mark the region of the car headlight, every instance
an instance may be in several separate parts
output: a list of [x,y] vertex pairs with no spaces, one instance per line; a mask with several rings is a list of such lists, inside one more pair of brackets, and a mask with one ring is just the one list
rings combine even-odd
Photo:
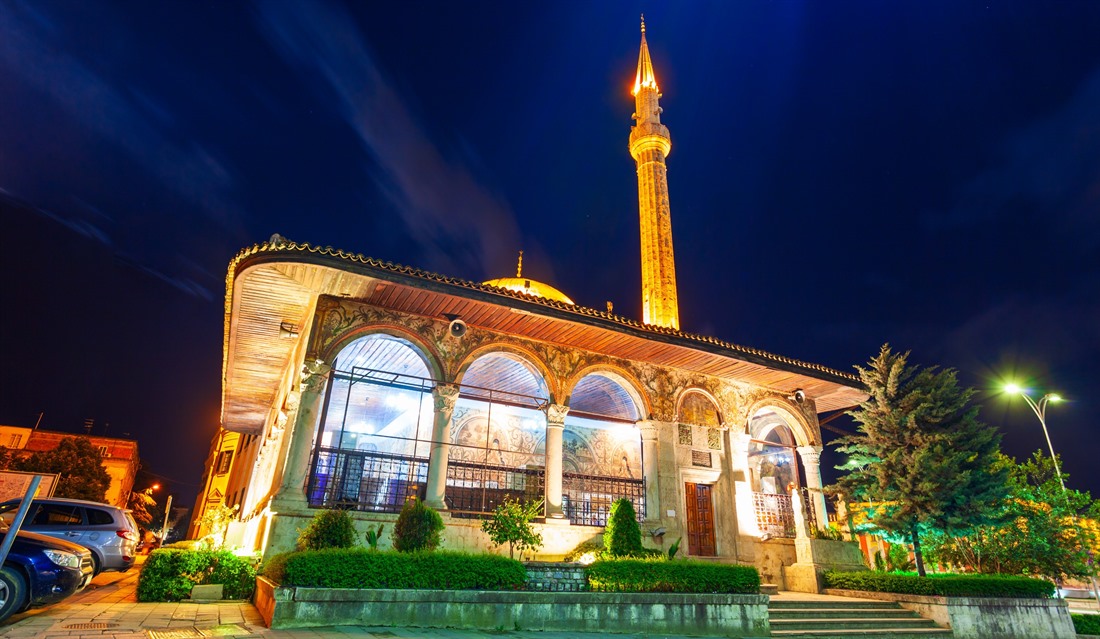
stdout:
[[81,559],[79,555],[72,553],[61,551],[46,549],[43,552],[51,561],[59,566],[71,568],[81,568]]

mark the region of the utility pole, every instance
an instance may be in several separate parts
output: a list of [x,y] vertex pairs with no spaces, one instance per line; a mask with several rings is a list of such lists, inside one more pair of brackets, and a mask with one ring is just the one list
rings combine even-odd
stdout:
[[166,542],[168,531],[168,524],[170,516],[173,496],[169,494],[166,504],[164,521],[162,525],[161,540],[162,545]]

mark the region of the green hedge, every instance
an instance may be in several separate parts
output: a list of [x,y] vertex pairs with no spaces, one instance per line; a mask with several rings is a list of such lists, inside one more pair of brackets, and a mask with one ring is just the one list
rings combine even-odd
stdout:
[[635,559],[610,559],[595,562],[586,568],[590,590],[598,592],[656,592],[758,594],[760,585],[760,577],[755,567],[702,562]]
[[933,574],[923,578],[911,573],[886,573],[875,571],[848,572],[826,571],[824,577],[826,588],[934,596],[1031,598],[1048,598],[1054,596],[1054,583],[1041,579],[1011,575],[979,575]]
[[247,558],[238,557],[229,551],[164,549],[157,549],[149,555],[138,578],[137,592],[138,602],[151,602],[179,601],[188,597],[194,585],[224,584],[223,597],[227,599],[249,599],[255,587],[255,569]]
[[527,572],[519,561],[496,555],[459,553],[442,551],[406,553],[355,548],[294,552],[272,558],[264,567],[264,576],[287,587],[472,590],[515,590],[523,588]]
[[1076,633],[1080,635],[1100,635],[1100,615],[1086,614],[1071,614]]

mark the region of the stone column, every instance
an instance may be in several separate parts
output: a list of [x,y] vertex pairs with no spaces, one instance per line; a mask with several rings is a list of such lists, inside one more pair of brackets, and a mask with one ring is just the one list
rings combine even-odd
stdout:
[[658,428],[656,422],[643,420],[635,423],[641,434],[641,439],[643,466],[643,478],[645,482],[645,521],[658,521],[661,517],[661,511],[658,475],[659,471],[658,448]]
[[797,448],[804,469],[808,491],[812,500],[816,520],[813,524],[823,530],[828,527],[826,504],[820,470],[820,457],[823,447],[819,446],[803,446]]
[[331,367],[319,359],[305,362],[301,373],[300,390],[300,397],[293,427],[290,433],[289,449],[286,457],[280,487],[273,500],[276,511],[307,508],[307,497],[305,491],[305,485],[309,474],[310,458],[315,437],[323,399]]
[[544,408],[546,415],[545,456],[545,473],[544,477],[546,508],[546,516],[548,520],[561,520],[557,523],[569,523],[565,516],[562,506],[563,500],[562,480],[563,464],[563,441],[564,421],[569,410],[568,406],[557,404],[549,404]]
[[445,497],[447,470],[451,436],[451,424],[453,412],[459,395],[459,386],[452,384],[440,384],[431,389],[434,402],[434,418],[427,481],[425,503],[436,510],[446,510]]

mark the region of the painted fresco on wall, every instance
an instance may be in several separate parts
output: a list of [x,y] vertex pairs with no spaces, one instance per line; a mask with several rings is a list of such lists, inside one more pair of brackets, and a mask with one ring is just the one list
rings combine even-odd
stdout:
[[514,468],[543,468],[545,451],[545,417],[540,411],[472,400],[463,398],[459,400],[452,417],[451,447],[448,457],[452,460]]
[[631,424],[605,423],[570,416],[566,421],[563,437],[563,472],[597,476],[641,479],[640,435],[639,431]]

